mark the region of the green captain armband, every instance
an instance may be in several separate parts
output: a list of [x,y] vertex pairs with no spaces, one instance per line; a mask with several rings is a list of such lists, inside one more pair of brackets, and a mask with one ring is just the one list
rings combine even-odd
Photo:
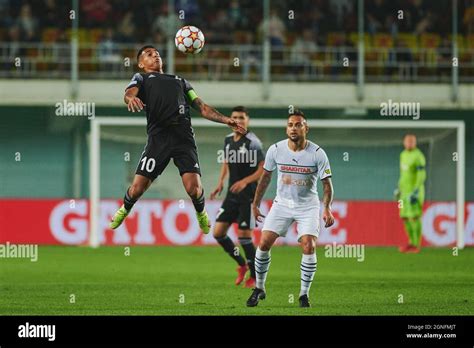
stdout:
[[187,92],[187,96],[188,98],[190,103],[192,103],[197,97],[198,99],[198,97],[194,90],[192,89]]

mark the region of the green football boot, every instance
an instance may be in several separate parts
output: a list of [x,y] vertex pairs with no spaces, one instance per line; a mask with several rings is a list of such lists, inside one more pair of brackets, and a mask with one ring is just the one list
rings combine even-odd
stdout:
[[204,234],[208,234],[209,233],[211,228],[211,224],[207,213],[206,210],[201,211],[203,212],[196,212],[196,214],[200,228]]
[[129,212],[125,208],[123,204],[117,211],[114,215],[109,225],[109,226],[111,229],[115,229],[119,227],[127,216],[128,216]]

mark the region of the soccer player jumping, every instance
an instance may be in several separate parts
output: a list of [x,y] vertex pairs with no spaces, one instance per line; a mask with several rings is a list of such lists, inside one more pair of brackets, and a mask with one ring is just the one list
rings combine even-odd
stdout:
[[421,151],[417,148],[417,140],[415,134],[406,134],[403,140],[405,150],[400,153],[400,176],[398,184],[398,188],[395,193],[396,197],[400,202],[400,216],[403,220],[405,229],[409,239],[409,244],[400,248],[400,252],[418,253],[421,247],[422,227],[421,219],[425,193],[424,184],[426,177],[425,167],[426,163],[425,157]]
[[[216,217],[216,222],[213,233],[215,238],[223,248],[238,264],[237,271],[238,275],[235,281],[236,286],[242,283],[248,270],[250,270],[250,276],[243,286],[251,288],[255,287],[255,270],[254,265],[255,247],[252,241],[252,234],[255,224],[251,209],[251,204],[253,200],[258,180],[263,172],[264,155],[261,142],[252,131],[244,135],[234,132],[225,137],[224,147],[225,159],[222,165],[218,183],[210,198],[214,199],[216,195],[222,193],[225,178],[229,173],[228,191],[225,199]],[[247,109],[241,106],[233,107],[231,115],[243,127],[248,129],[249,117]],[[244,250],[247,261],[240,255],[240,250],[226,233],[234,221],[238,223],[237,236]]]
[[164,170],[172,157],[174,164],[178,167],[185,190],[192,200],[196,212],[199,225],[203,233],[210,233],[210,222],[205,207],[204,193],[201,183],[199,161],[193,130],[191,126],[190,105],[199,112],[205,118],[215,122],[226,124],[235,131],[245,134],[246,130],[239,125],[234,119],[223,115],[200,99],[187,81],[179,76],[164,74],[162,68],[162,60],[157,49],[149,44],[141,48],[137,55],[138,66],[144,73],[136,73],[126,88],[124,99],[130,112],[139,112],[146,109],[148,140],[139,162],[133,182],[126,192],[123,203],[119,210],[115,213],[109,226],[113,229],[119,227],[131,210],[133,206],[154,181]]
[[262,216],[259,207],[263,196],[270,182],[273,170],[278,169],[277,195],[263,225],[261,239],[255,255],[256,285],[247,302],[247,306],[252,307],[256,306],[260,299],[266,298],[265,283],[271,260],[270,249],[279,236],[285,236],[289,227],[294,221],[297,225],[298,239],[301,245],[303,253],[300,267],[301,275],[299,302],[300,307],[310,307],[309,292],[317,267],[317,257],[315,251],[316,243],[320,228],[320,204],[317,189],[317,179],[322,180],[323,190],[323,212],[322,216],[326,227],[333,225],[334,219],[331,210],[331,206],[333,195],[333,188],[331,180],[331,171],[327,155],[318,145],[306,139],[309,129],[306,119],[302,111],[296,110],[288,117],[286,131],[288,138],[272,145],[267,152],[264,165],[264,171],[257,187],[253,204],[253,213],[258,222]]

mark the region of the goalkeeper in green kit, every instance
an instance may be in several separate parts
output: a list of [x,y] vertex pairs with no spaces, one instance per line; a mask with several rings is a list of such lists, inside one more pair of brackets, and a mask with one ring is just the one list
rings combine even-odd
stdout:
[[420,251],[422,236],[422,224],[421,220],[425,193],[424,184],[426,177],[426,172],[425,168],[426,164],[425,156],[417,147],[417,140],[415,134],[406,134],[403,140],[404,150],[400,155],[400,178],[398,184],[398,188],[395,192],[396,197],[399,202],[400,216],[403,220],[405,229],[408,235],[409,245],[400,247],[401,252],[417,253]]

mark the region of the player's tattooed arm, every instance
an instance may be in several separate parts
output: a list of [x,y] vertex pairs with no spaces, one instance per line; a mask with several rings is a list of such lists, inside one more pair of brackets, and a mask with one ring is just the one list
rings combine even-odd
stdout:
[[264,170],[262,175],[259,180],[254,198],[252,206],[253,213],[256,220],[260,222],[262,221],[260,217],[264,217],[264,215],[260,213],[259,207],[261,203],[263,197],[269,185],[271,180],[272,172],[265,170]]
[[200,112],[203,117],[209,120],[219,123],[227,124],[227,119],[229,118],[225,116],[218,112],[217,110],[205,103],[204,103],[202,99],[198,97],[192,102],[192,105],[194,109]]
[[334,224],[334,218],[331,211],[331,205],[333,200],[333,196],[334,192],[332,182],[330,177],[327,177],[322,180],[323,190],[323,219],[325,222],[325,227],[329,227]]
[[330,208],[333,198],[333,194],[334,192],[332,182],[330,177],[329,177],[322,179],[323,191],[323,206],[326,208]]
[[124,97],[124,101],[127,105],[129,111],[133,112],[138,111],[136,112],[142,111],[145,105],[141,100],[141,99],[137,97],[139,90],[137,87],[131,87],[126,90]]
[[203,102],[202,98],[196,97],[192,103],[192,107],[199,112],[205,118],[213,122],[222,123],[227,125],[234,130],[242,134],[246,134],[247,131],[239,125],[236,121],[231,118],[224,115],[219,112],[211,106]]

